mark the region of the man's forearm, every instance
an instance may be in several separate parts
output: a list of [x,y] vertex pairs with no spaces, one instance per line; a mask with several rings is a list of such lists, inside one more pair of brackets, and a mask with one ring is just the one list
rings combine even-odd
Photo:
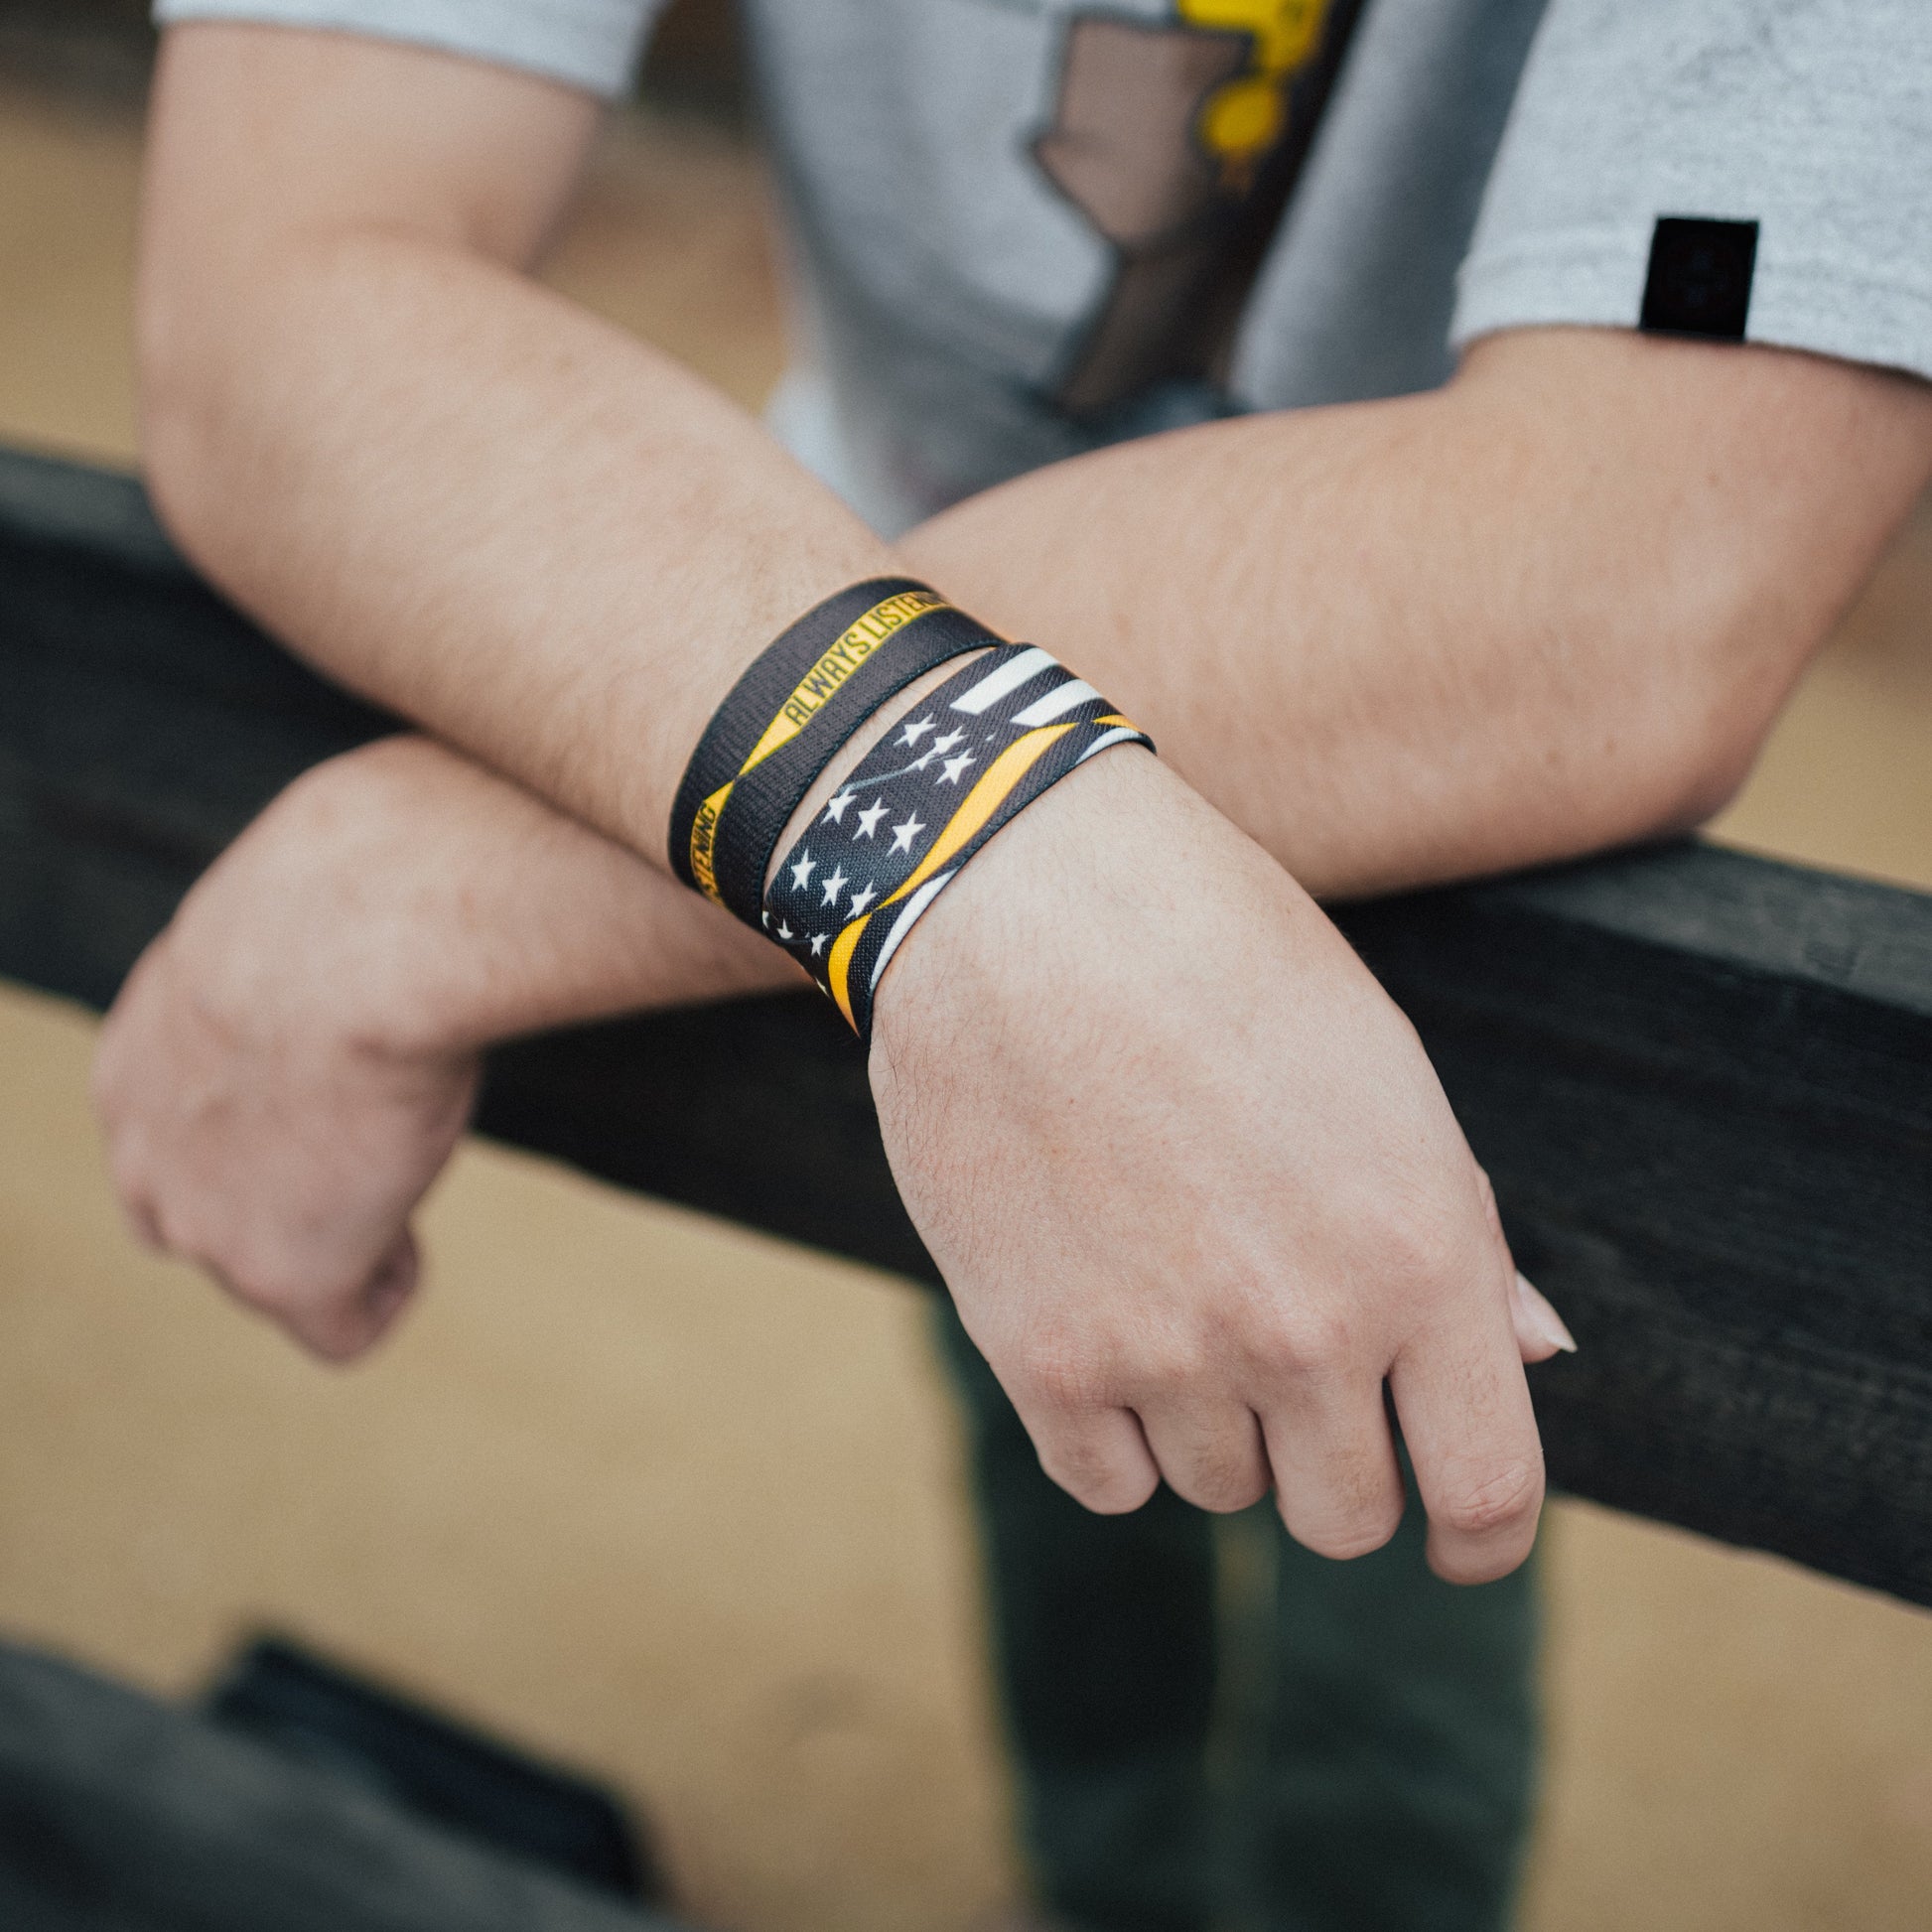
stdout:
[[1932,390],[1910,379],[1779,351],[1670,343],[1614,332],[1561,330],[1491,339],[1447,390],[1392,401],[1236,420],[1114,448],[990,490],[912,532],[899,546],[907,564],[1010,633],[1045,635],[1149,729],[1188,780],[1315,893],[1348,894],[1445,880],[1571,855],[1698,822],[1738,783],[1790,685],[1932,472]]
[[[370,143],[416,141],[436,159],[440,87],[450,89],[452,171],[479,150],[479,118],[501,99],[506,120],[549,130],[541,161],[566,180],[579,108],[540,84],[317,37],[309,79],[291,88],[281,39],[198,30],[196,61],[163,60],[144,245],[143,357],[146,458],[158,504],[200,564],[282,636],[344,681],[412,715],[654,859],[661,853],[670,800],[687,756],[732,680],[776,630],[830,592],[892,566],[889,550],[739,409],[675,363],[520,275],[555,194],[532,193],[532,206],[469,216],[462,192],[421,188],[393,219],[351,174],[316,164],[350,137],[332,124],[336,67]],[[277,103],[272,128],[222,110],[259,79]],[[315,202],[292,209],[258,191],[264,176]],[[386,168],[419,183],[434,172],[412,151]],[[384,86],[410,94],[392,111],[370,95]]]
[[[198,103],[164,66],[145,322],[149,466],[163,507],[212,574],[337,675],[419,717],[655,862],[676,775],[714,704],[759,643],[829,589],[883,569],[909,567],[1005,630],[1049,642],[1139,718],[1204,794],[1318,892],[1360,892],[1557,857],[1695,820],[1734,784],[1783,693],[1932,463],[1932,405],[1917,384],[1812,358],[1572,331],[1496,339],[1449,389],[1424,397],[1212,425],[1064,464],[986,493],[910,534],[896,559],[749,420],[681,368],[518,276],[556,184],[507,216],[384,221],[333,213],[334,175],[306,220],[254,207],[250,170],[207,153]],[[434,124],[438,67],[408,71],[412,113]],[[284,103],[284,118],[330,114],[326,44],[315,94]],[[234,72],[192,76],[246,90],[245,56]],[[198,143],[189,163],[171,158],[169,131]]]
[[[286,790],[224,859],[217,916],[226,923],[237,900],[249,906],[251,943],[202,946],[211,998],[238,1011],[277,1013],[292,1005],[346,1037],[393,1056],[471,1052],[514,1035],[642,1009],[804,985],[796,967],[772,946],[621,846],[432,740],[402,735],[327,760]],[[177,922],[177,944],[197,947],[206,910],[197,895]]]
[[[1069,638],[1075,660],[1127,699],[1204,793],[1317,891],[1339,894],[1422,883],[1572,854],[1691,820],[1718,801],[1928,461],[1928,397],[1904,380],[1774,353],[1693,349],[1577,334],[1518,345],[1507,403],[1466,384],[1447,395],[1219,426],[1036,473],[911,532],[900,558],[1019,633]],[[481,912],[467,926],[476,975],[442,991],[436,1022],[466,1040],[786,979],[781,960],[756,979],[758,943],[616,848],[523,798],[493,870],[489,901],[505,913],[500,940]],[[494,780],[423,743],[367,774],[398,819],[459,825],[468,792],[482,821],[501,814]],[[1746,452],[1705,435],[1690,484],[1665,453],[1638,448],[1666,420],[1740,419],[1738,386],[1759,394]],[[504,894],[519,876],[539,885],[570,947],[532,948]],[[1554,429],[1523,398],[1537,357],[1574,403]],[[1662,393],[1636,411],[1587,399],[1634,378]],[[1767,436],[1807,446],[1767,468]],[[339,796],[364,781],[347,770],[330,783]],[[1818,477],[1841,479],[1820,513]]]

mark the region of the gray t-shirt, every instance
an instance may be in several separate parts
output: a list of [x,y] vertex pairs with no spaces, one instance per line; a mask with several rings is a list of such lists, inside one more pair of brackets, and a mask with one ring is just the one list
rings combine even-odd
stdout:
[[[748,0],[758,83],[793,237],[796,366],[772,405],[775,426],[878,526],[890,532],[979,487],[1100,443],[1215,413],[1368,399],[1437,385],[1463,342],[1528,324],[1658,325],[1932,374],[1932,0]],[[335,28],[440,47],[614,95],[630,82],[656,0],[159,0],[162,22],[217,17]]]

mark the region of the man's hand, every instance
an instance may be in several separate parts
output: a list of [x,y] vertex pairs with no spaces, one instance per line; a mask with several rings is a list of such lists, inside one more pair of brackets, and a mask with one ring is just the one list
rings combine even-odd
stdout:
[[615,846],[427,741],[398,738],[328,762],[287,790],[204,878],[124,986],[102,1033],[94,1082],[114,1182],[134,1228],[151,1244],[200,1263],[241,1301],[280,1321],[302,1344],[331,1359],[351,1358],[376,1340],[408,1299],[419,1272],[409,1218],[468,1124],[483,1044],[522,1032],[637,1007],[796,982],[795,968],[759,940]]
[[1503,1575],[1529,1552],[1543,1493],[1542,1452],[1521,1366],[1569,1344],[1560,1320],[1514,1271],[1489,1194],[1412,1030],[1318,909],[1268,858],[1152,759],[1125,751],[1094,761],[1010,825],[916,927],[880,991],[871,1070],[895,1175],[968,1327],[1022,1413],[1048,1472],[1090,1508],[1133,1510],[1158,1479],[1204,1508],[1240,1509],[1274,1488],[1289,1531],[1318,1553],[1350,1557],[1385,1543],[1402,1514],[1402,1487],[1382,1396],[1387,1378],[1431,1520],[1431,1563],[1454,1582]]
[[[1096,1508],[1134,1507],[1160,1473],[1206,1507],[1241,1507],[1274,1483],[1293,1531],[1332,1555],[1373,1547],[1391,1528],[1399,1496],[1379,1389],[1392,1379],[1448,1575],[1490,1576],[1519,1558],[1534,1525],[1540,1466],[1516,1358],[1538,1360],[1568,1339],[1545,1303],[1512,1275],[1494,1211],[1410,1031],[1312,904],[1267,859],[1150,760],[1122,753],[1087,767],[1005,831],[919,928],[883,987],[872,1071],[897,1173],[975,1333],[1020,1403],[1049,1470]],[[403,739],[333,760],[291,787],[210,871],[129,980],[103,1035],[96,1086],[117,1183],[136,1225],[332,1359],[367,1348],[407,1299],[417,1266],[407,1221],[468,1118],[480,1044],[520,1031],[639,1006],[796,982],[783,957],[620,849],[427,741]]]
[[452,1152],[468,1121],[480,1070],[476,1052],[410,1051],[360,1034],[353,1008],[358,990],[296,954],[285,958],[286,983],[273,1000],[221,997],[230,977],[219,949],[243,933],[217,905],[220,886],[186,927],[167,932],[146,951],[116,1003],[99,1046],[94,1087],[116,1189],[135,1231],[147,1244],[201,1264],[238,1300],[278,1320],[299,1342],[328,1359],[347,1359],[365,1350],[390,1324],[416,1287],[419,1257],[408,1218]]

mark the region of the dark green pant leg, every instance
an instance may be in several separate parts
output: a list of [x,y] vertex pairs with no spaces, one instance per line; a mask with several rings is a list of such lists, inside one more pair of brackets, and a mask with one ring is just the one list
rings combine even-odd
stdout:
[[[1045,1479],[1018,1417],[946,1306],[937,1329],[964,1403],[989,1592],[990,1641],[1006,1710],[1022,1818],[1041,1902],[1093,1932],[1173,1932],[1229,1922],[1281,1932],[1364,1926],[1387,1932],[1461,1932],[1505,1923],[1529,1808],[1535,1755],[1533,1595],[1527,1574],[1477,1590],[1453,1590],[1427,1574],[1414,1515],[1388,1551],[1346,1566],[1311,1557],[1282,1535],[1265,1507],[1236,1520],[1208,1518],[1162,1490],[1145,1510],[1121,1519],[1092,1517]],[[1273,1588],[1254,1589],[1256,1568],[1274,1570]]]
[[1210,1520],[1164,1489],[1139,1513],[1110,1519],[1087,1512],[1045,1477],[1018,1416],[944,1303],[937,1330],[963,1399],[980,1518],[994,1667],[1004,1703],[1022,1823],[1039,1901],[1061,1918],[1095,1932],[1197,1932],[1221,1916],[1203,1772],[1211,1724],[1216,1660],[1214,1562]]
[[1266,1765],[1248,1783],[1254,1926],[1273,1932],[1491,1932],[1508,1922],[1532,1802],[1538,1750],[1534,1675],[1537,1623],[1533,1563],[1494,1585],[1456,1588],[1435,1578],[1424,1565],[1425,1518],[1414,1502],[1394,1543],[1371,1557],[1336,1564],[1311,1555],[1280,1533],[1270,1516],[1262,1527],[1279,1545],[1272,1708],[1261,1744]]

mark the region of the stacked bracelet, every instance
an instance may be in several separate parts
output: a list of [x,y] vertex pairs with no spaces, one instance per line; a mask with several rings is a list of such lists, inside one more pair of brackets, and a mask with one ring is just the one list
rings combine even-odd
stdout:
[[[1079,763],[1114,745],[1153,743],[1095,691],[1035,646],[1009,644],[912,579],[875,579],[836,595],[788,627],[743,675],[707,727],[680,784],[671,819],[670,860],[676,875],[793,953],[865,1041],[870,1039],[874,995],[891,960],[917,919],[1002,827]],[[975,659],[899,722],[859,763],[764,888],[770,860],[786,823],[840,750],[883,703],[928,672],[969,652]]]
[[816,606],[763,651],[737,683],[709,724],[684,774],[672,812],[669,856],[675,875],[749,923],[759,925],[763,878],[784,827],[818,776],[860,726],[889,698],[941,663],[998,644],[1001,639],[913,579],[877,579],[855,586]]
[[898,724],[857,766],[772,876],[761,916],[765,932],[797,958],[865,1041],[870,1039],[873,999],[887,967],[915,922],[972,858],[1017,814],[1084,760],[1115,745],[1153,743],[1091,688],[1035,646],[1005,645],[963,669]]

